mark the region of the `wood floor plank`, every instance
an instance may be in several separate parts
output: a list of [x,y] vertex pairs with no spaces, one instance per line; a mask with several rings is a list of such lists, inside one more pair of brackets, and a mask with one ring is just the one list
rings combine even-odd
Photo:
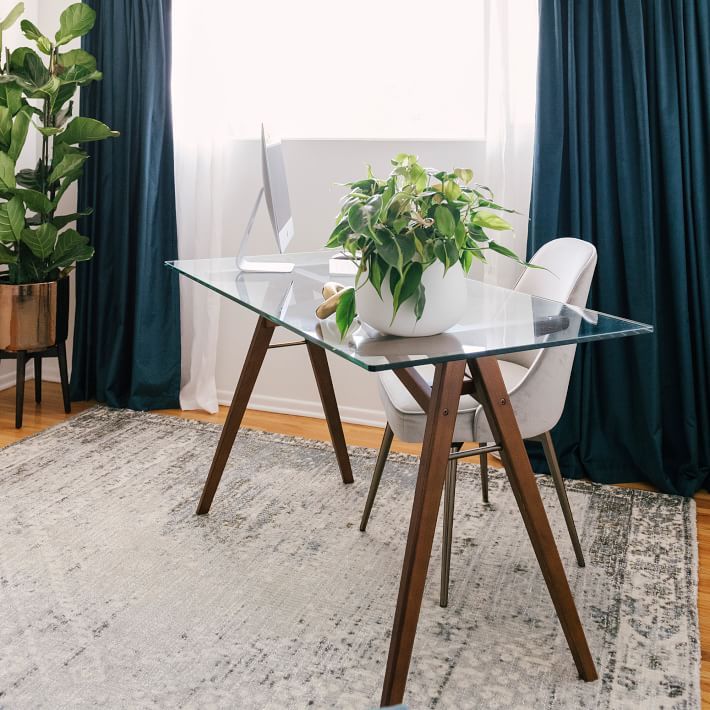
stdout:
[[[67,420],[91,406],[92,402],[72,402],[72,414],[64,414],[60,384],[44,381],[43,386],[43,400],[41,404],[34,403],[33,386],[26,387],[24,418],[24,426],[17,431],[14,426],[15,406],[15,388],[0,391],[0,448]],[[701,680],[702,708],[710,710],[710,492],[702,490],[695,495],[697,514],[699,577],[698,603],[701,640]],[[272,432],[318,440],[330,441],[326,421],[319,419],[251,410],[247,410],[244,419],[244,426]],[[348,445],[378,448],[383,433],[380,428],[343,423],[343,428]],[[223,424],[228,407],[220,407],[220,411],[213,415],[202,412],[183,412],[179,410],[164,410],[159,413],[187,419],[193,419]],[[395,440],[391,450],[418,455],[421,449],[420,445],[403,443]],[[630,488],[654,490],[648,483],[626,484]],[[500,465],[497,461],[490,465]]]

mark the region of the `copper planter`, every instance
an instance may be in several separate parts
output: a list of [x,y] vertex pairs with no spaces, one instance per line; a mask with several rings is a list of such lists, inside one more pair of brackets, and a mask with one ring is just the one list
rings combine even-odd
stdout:
[[0,350],[13,351],[33,351],[47,349],[66,337],[66,320],[65,311],[68,316],[68,279],[58,281],[17,285],[0,282]]

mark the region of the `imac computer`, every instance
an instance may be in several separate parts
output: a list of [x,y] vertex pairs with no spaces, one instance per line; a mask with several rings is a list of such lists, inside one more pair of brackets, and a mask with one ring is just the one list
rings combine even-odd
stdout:
[[284,253],[293,236],[294,230],[281,141],[269,141],[262,124],[261,141],[262,169],[263,185],[259,192],[245,231],[237,258],[237,264],[240,270],[254,272],[287,273],[293,270],[295,264],[276,261],[255,261],[246,256],[247,248],[256,216],[262,197],[265,199],[279,255]]

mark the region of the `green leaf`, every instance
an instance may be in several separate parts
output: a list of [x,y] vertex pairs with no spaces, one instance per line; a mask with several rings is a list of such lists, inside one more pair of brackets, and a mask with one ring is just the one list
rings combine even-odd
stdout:
[[468,274],[470,270],[472,264],[473,256],[471,251],[467,250],[462,252],[461,259],[461,263],[464,273]]
[[492,212],[486,211],[477,211],[473,218],[473,223],[481,227],[502,231],[507,230],[511,230],[514,228],[508,222],[498,215]]
[[46,85],[50,81],[51,76],[40,57],[32,50],[28,48],[20,48],[14,51],[12,55],[11,62],[15,63],[15,57],[21,49],[28,50],[21,54],[22,60],[21,66],[15,68],[15,73],[21,81],[22,79],[30,90],[36,90]]
[[8,14],[0,23],[0,32],[7,30],[12,26],[23,13],[25,8],[23,2],[19,2],[12,8]]
[[0,204],[0,242],[12,242],[19,241],[21,237],[21,233],[25,226],[25,208],[23,202],[19,197],[16,196],[7,202]]
[[364,204],[357,204],[352,206],[348,212],[348,220],[350,227],[355,234],[366,234],[371,231],[379,216],[382,206],[382,196],[378,194],[372,197]]
[[49,183],[53,183],[69,174],[78,170],[88,158],[87,154],[69,154],[64,156],[61,160],[53,169],[49,177]]
[[75,38],[80,37],[88,33],[94,25],[96,16],[95,11],[85,4],[80,2],[71,5],[63,11],[60,17],[60,27],[55,36],[56,45],[59,46],[63,45]]
[[90,246],[88,238],[80,234],[75,229],[69,229],[58,236],[52,257],[50,263],[50,268],[57,268],[62,269],[67,267],[78,261],[85,261],[91,259],[94,254],[94,248]]
[[376,254],[373,254],[370,260],[370,265],[369,280],[382,300],[381,289],[381,285],[389,268],[388,264],[384,260],[383,258]]
[[331,234],[326,246],[328,248],[334,248],[343,245],[345,241],[352,233],[348,220],[344,219],[339,222]]
[[497,253],[510,258],[514,260],[519,263],[524,264],[525,262],[521,261],[515,252],[508,248],[493,241],[490,241],[488,245],[491,250]]
[[455,168],[453,173],[461,180],[466,184],[470,183],[473,178],[473,171],[469,169]]
[[41,188],[41,184],[39,180],[37,171],[30,169],[23,169],[17,173],[16,182],[23,187],[39,191]]
[[92,141],[96,141],[120,135],[117,131],[111,130],[106,124],[94,119],[83,117],[76,117],[68,123],[65,131],[56,137],[55,143],[70,144],[75,144]]
[[406,268],[393,293],[393,321],[402,304],[417,293],[418,288],[421,283],[422,273],[422,264],[418,262],[411,262]]
[[36,256],[41,259],[47,259],[52,253],[54,249],[57,235],[57,229],[51,224],[45,223],[35,230],[26,228],[22,230],[21,237],[22,241],[32,252]]
[[60,65],[66,68],[76,65],[88,68],[92,72],[96,70],[97,66],[95,57],[88,52],[82,49],[73,49],[59,55],[59,61]]
[[446,264],[446,271],[459,260],[459,250],[454,240],[445,240]]
[[17,263],[18,258],[17,253],[11,250],[6,246],[0,243],[0,264],[13,264]]
[[420,320],[423,314],[426,302],[425,289],[424,285],[420,283],[417,290],[416,299],[414,310],[416,321]]
[[353,288],[349,288],[342,291],[336,310],[336,323],[342,340],[356,317],[355,298],[355,292]]
[[24,19],[21,23],[21,29],[26,38],[36,42],[39,49],[45,54],[49,55],[52,51],[52,44],[50,40],[40,32],[40,31],[31,21]]
[[11,134],[10,148],[8,152],[9,156],[15,161],[17,161],[25,144],[28,131],[31,120],[32,110],[29,106],[24,106],[16,115],[14,119]]
[[382,243],[377,246],[377,253],[388,265],[401,272],[403,268],[403,257],[399,241],[388,232],[384,231],[380,233],[382,238]]
[[3,105],[10,109],[13,116],[19,111],[22,106],[22,91],[20,87],[14,82],[2,83],[0,85],[0,105]]
[[0,106],[0,149],[8,151],[10,146],[13,123],[12,117],[10,109],[4,106]]
[[15,177],[15,162],[6,152],[0,152],[0,190],[10,190],[14,189],[16,184]]
[[54,208],[53,203],[47,198],[45,194],[39,191],[31,189],[17,189],[15,192],[24,202],[28,209],[43,214],[49,214]]
[[450,237],[454,235],[456,226],[454,218],[449,208],[443,205],[439,205],[435,208],[434,215],[435,225],[438,231],[443,235],[447,237]]
[[443,188],[443,192],[446,199],[450,202],[457,200],[461,194],[461,188],[455,181],[449,180],[444,183]]
[[467,231],[465,225],[459,221],[456,225],[454,234],[455,238],[456,245],[459,250],[463,249],[465,245],[467,235]]
[[87,209],[76,213],[52,217],[51,223],[58,229],[61,229],[68,224],[72,223],[82,216],[87,216],[93,213],[92,207]]

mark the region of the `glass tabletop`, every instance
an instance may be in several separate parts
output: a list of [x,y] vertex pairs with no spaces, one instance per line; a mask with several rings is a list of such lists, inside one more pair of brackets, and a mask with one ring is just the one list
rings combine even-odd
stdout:
[[342,341],[333,316],[325,320],[316,318],[315,310],[322,302],[321,288],[326,281],[336,281],[347,286],[354,286],[354,276],[329,273],[329,260],[336,252],[321,251],[270,257],[258,257],[260,261],[288,261],[296,265],[292,273],[257,273],[240,271],[234,257],[165,262],[167,266],[231,300],[370,371],[378,371],[455,360],[635,335],[653,333],[653,326],[518,292],[471,279],[467,280],[468,306],[460,322],[441,335],[426,337],[397,337],[384,335],[357,320]]

